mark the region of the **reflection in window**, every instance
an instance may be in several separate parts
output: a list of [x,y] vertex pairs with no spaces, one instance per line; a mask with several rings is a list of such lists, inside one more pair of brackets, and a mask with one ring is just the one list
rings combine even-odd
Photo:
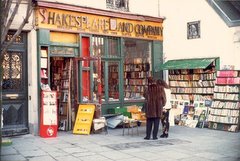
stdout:
[[134,99],[144,99],[143,95],[144,89],[147,84],[147,78],[152,75],[151,74],[152,69],[151,68],[151,43],[148,41],[141,40],[125,39],[124,46],[125,59],[124,64],[124,92],[125,100]]
[[109,101],[118,101],[119,99],[119,64],[120,63],[116,62],[110,61],[112,62],[108,62],[108,82],[109,90],[108,88],[109,97]]
[[92,39],[93,52],[93,56],[100,56],[98,55],[104,56],[105,52],[104,54],[104,38],[100,36],[93,36]]
[[112,9],[119,10],[127,12],[129,12],[129,0],[106,0],[106,4],[107,8]]

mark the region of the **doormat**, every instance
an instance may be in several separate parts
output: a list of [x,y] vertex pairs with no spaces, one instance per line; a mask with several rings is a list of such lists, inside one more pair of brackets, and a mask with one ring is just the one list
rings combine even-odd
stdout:
[[177,139],[165,139],[163,140],[154,140],[150,141],[134,142],[129,143],[113,144],[105,145],[105,146],[114,150],[123,150],[137,148],[142,148],[157,146],[173,145],[180,144],[192,143],[189,141]]

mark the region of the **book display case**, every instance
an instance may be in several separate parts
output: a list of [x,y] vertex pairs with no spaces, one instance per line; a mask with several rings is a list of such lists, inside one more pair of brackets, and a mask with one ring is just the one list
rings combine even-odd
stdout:
[[214,96],[212,105],[210,110],[210,114],[208,118],[209,122],[209,128],[214,129],[227,131],[238,132],[240,126],[239,122],[240,118],[239,112],[240,114],[240,71],[238,70],[222,70],[217,72],[217,76],[216,83],[214,90]]
[[171,94],[171,99],[178,100],[183,100],[202,101],[212,99],[213,95],[214,85],[216,75],[214,67],[210,67],[206,69],[187,69],[173,70],[169,70],[169,85],[171,89],[172,95]]

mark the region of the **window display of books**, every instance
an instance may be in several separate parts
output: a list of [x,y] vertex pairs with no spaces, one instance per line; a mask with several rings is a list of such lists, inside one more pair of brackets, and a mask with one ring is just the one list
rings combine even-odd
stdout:
[[124,88],[125,100],[132,99],[144,99],[143,94],[145,87],[147,84],[147,77],[151,76],[150,68],[150,64],[145,59],[137,58],[131,59],[129,58],[127,62],[124,65]]
[[41,68],[40,72],[41,84],[44,84],[42,85],[40,86],[43,87],[42,90],[44,90],[44,88],[43,86],[48,85],[48,49],[47,47],[43,47],[42,45],[40,52],[40,68]]
[[210,121],[209,126],[209,128],[213,129],[229,131],[235,132],[239,131],[240,109],[240,71],[238,70],[222,70],[217,72],[217,76],[216,83],[214,90],[214,101],[212,105],[210,110],[210,114],[208,120]]

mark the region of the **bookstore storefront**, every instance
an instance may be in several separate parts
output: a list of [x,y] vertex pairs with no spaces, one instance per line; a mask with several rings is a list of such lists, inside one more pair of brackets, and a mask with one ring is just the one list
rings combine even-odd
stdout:
[[144,101],[143,93],[145,85],[147,84],[147,78],[151,76],[158,78],[162,78],[162,72],[156,69],[162,64],[162,51],[163,29],[162,25],[163,19],[160,18],[113,12],[73,6],[69,6],[58,4],[39,2],[36,14],[38,39],[39,67],[39,86],[43,90],[48,90],[57,91],[58,112],[60,124],[65,124],[64,120],[68,119],[67,128],[71,130],[74,121],[76,109],[80,103],[96,103],[101,104],[101,110],[103,114],[106,114],[110,108],[123,107],[129,105],[141,105]]

